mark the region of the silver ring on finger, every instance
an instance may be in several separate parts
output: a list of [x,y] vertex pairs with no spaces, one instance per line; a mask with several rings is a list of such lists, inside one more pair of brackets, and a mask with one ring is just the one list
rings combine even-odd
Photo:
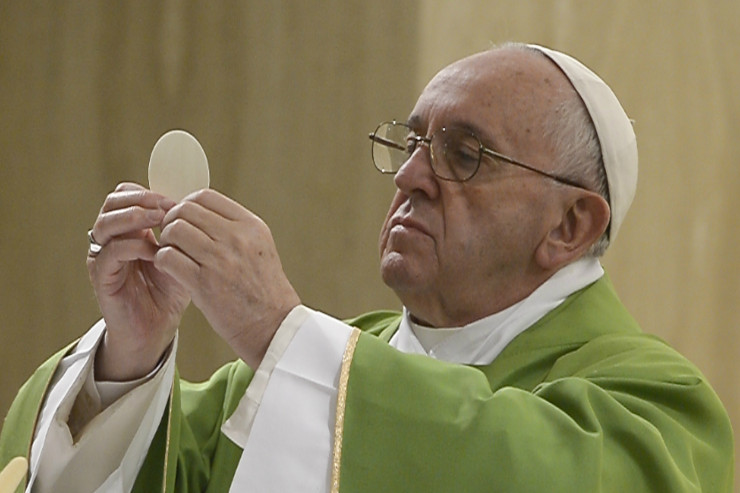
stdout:
[[87,233],[89,243],[89,247],[88,254],[90,257],[94,257],[99,254],[103,247],[103,245],[97,242],[93,236],[92,229],[90,229]]

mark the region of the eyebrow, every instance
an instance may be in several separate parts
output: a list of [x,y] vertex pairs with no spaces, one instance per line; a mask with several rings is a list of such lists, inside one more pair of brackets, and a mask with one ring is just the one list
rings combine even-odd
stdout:
[[421,125],[421,117],[417,115],[412,115],[407,119],[406,124],[408,126],[412,129],[418,129]]
[[[460,120],[454,120],[448,124],[444,125],[444,127],[453,127],[463,129],[476,135],[484,146],[493,150],[497,150],[497,141],[480,127],[468,121]],[[420,130],[423,125],[422,118],[417,114],[409,117],[406,123],[412,130]]]

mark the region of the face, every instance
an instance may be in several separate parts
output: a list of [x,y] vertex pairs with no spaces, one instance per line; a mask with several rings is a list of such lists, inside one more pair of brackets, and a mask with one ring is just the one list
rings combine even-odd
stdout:
[[[416,318],[432,326],[459,326],[496,312],[527,296],[544,280],[533,257],[535,249],[560,218],[551,205],[558,190],[551,181],[537,174],[506,163],[485,158],[472,180],[461,183],[441,180],[431,171],[429,146],[419,145],[395,176],[396,192],[380,234],[381,271],[384,282],[391,287]],[[542,114],[552,102],[553,87],[566,81],[553,65],[530,54],[511,51],[497,51],[479,54],[451,65],[438,74],[423,91],[409,118],[409,123],[416,134],[429,137],[443,127],[461,126],[473,129],[485,146],[552,172],[552,151],[540,139]]]

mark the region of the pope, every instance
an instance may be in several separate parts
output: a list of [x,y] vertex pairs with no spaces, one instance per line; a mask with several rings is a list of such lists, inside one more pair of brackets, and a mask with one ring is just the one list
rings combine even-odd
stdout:
[[[403,304],[402,312],[376,311],[344,322],[305,306],[284,273],[268,225],[246,208],[214,190],[199,190],[177,202],[135,184],[121,184],[106,199],[90,233],[95,242],[86,262],[103,318],[80,339],[51,358],[25,384],[9,411],[0,440],[0,466],[16,456],[30,457],[29,491],[302,492],[490,492],[730,492],[733,484],[733,443],[728,416],[706,379],[696,367],[658,338],[643,333],[617,296],[598,259],[617,236],[637,187],[637,146],[631,123],[613,92],[596,74],[568,55],[541,46],[508,44],[459,60],[439,72],[426,86],[406,121],[384,121],[370,135],[373,162],[381,172],[391,174],[397,189],[380,233],[380,274]],[[176,369],[177,329],[184,310],[192,302],[238,357],[199,385],[180,380]]]

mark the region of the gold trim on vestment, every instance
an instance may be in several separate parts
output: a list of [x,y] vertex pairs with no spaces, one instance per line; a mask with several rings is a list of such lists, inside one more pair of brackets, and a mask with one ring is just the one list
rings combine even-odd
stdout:
[[361,331],[354,327],[343,355],[338,388],[335,425],[334,434],[334,446],[332,467],[331,488],[331,493],[339,493],[339,488],[340,472],[342,448],[343,430],[349,373],[351,364],[355,350]]
[[165,449],[164,466],[164,472],[162,486],[162,492],[166,493],[167,489],[167,481],[169,452],[171,437],[171,431],[174,399],[175,385],[179,385],[179,380],[177,377],[177,371],[175,374],[171,388],[169,400],[166,410],[168,410],[167,428]]

